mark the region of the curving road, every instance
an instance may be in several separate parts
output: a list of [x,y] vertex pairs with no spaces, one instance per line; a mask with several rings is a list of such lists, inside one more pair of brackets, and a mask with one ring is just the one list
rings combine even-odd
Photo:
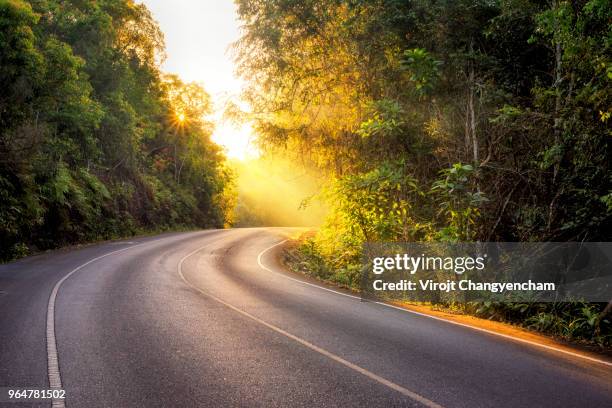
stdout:
[[[66,391],[68,407],[398,407],[612,407],[612,367],[372,303],[313,286],[283,273],[270,247],[283,240],[284,229],[236,229],[162,235],[45,254],[0,266],[0,386],[47,388],[58,380]],[[52,406],[32,402],[5,406]]]

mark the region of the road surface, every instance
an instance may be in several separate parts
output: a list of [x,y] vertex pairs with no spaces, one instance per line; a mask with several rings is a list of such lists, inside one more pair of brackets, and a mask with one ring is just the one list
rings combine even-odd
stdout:
[[[261,252],[283,240],[282,229],[233,229],[170,234],[47,253],[0,266],[0,386],[46,388],[58,380],[66,391],[65,406],[75,407],[441,407],[612,407],[612,367],[338,294],[295,280],[275,263],[274,249]],[[38,403],[8,404],[5,406],[51,406],[51,402]]]

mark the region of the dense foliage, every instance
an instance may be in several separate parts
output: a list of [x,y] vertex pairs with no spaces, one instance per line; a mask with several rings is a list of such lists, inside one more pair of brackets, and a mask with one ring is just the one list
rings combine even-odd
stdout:
[[609,241],[612,236],[612,186],[610,117],[612,113],[612,5],[609,0],[367,0],[237,0],[245,32],[237,46],[238,60],[249,87],[245,95],[253,109],[251,115],[263,146],[305,160],[323,171],[329,180],[324,195],[333,210],[324,227],[303,249],[306,258],[332,272],[340,281],[356,282],[361,244],[365,241],[404,240],[472,241],[477,240],[522,241]]
[[164,52],[163,36],[146,7],[130,0],[68,1],[44,0],[0,0],[0,168],[0,259],[23,255],[30,248],[45,249],[68,243],[130,234],[142,229],[159,229],[180,226],[221,226],[224,221],[223,187],[228,177],[219,148],[210,141],[211,125],[204,119],[211,109],[208,95],[198,85],[182,83],[178,78],[163,76],[158,67]]

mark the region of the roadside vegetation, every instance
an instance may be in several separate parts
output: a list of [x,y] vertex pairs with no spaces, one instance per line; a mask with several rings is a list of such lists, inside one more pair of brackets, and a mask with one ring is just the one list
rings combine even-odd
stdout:
[[127,0],[76,1],[0,0],[0,169],[0,259],[5,260],[23,256],[33,251],[74,243],[131,235],[138,232],[179,228],[223,226],[230,201],[223,191],[230,178],[221,149],[211,142],[212,124],[205,120],[211,109],[210,98],[199,85],[183,83],[178,77],[162,75],[158,67],[164,56],[163,36],[146,7]]
[[[315,236],[304,239],[290,257],[296,269],[355,289],[359,278],[359,256],[363,242],[402,241],[610,241],[612,230],[611,118],[612,112],[612,4],[606,0],[565,1],[499,0],[373,0],[237,0],[245,33],[236,47],[240,69],[249,86],[245,93],[253,111],[244,113],[255,124],[262,150],[283,155],[306,168],[315,169],[325,180],[320,197],[331,211]],[[461,310],[487,318],[514,322],[536,330],[606,346],[612,343],[609,309],[605,304],[464,304]]]
[[[609,304],[603,303],[568,302],[546,303],[515,303],[488,301],[486,302],[454,303],[416,303],[420,305],[426,305],[434,309],[453,313],[473,315],[485,319],[513,324],[531,330],[550,335],[556,338],[608,350],[612,349],[612,321]],[[357,263],[347,264],[343,262],[335,263],[332,256],[323,256],[317,247],[316,238],[310,233],[290,242],[285,248],[282,255],[282,261],[290,270],[358,292],[360,288],[360,279],[363,265]],[[415,302],[404,302],[407,306]]]

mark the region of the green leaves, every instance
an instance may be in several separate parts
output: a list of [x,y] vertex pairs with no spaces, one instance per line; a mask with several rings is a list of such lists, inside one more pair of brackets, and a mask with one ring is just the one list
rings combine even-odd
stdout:
[[435,59],[423,48],[414,48],[405,50],[400,61],[401,68],[409,74],[411,80],[414,84],[417,91],[421,94],[425,94],[433,90],[440,76],[439,68],[444,62]]
[[[406,165],[400,162],[386,162],[368,172],[344,177],[336,181],[326,195],[338,219],[345,224],[341,229],[357,234],[360,241],[404,241],[437,239],[447,241],[470,241],[476,238],[477,223],[482,205],[488,201],[483,192],[477,190],[474,183],[474,170],[471,165],[456,163],[452,167],[440,171],[440,178],[433,183],[427,195],[421,188],[417,180],[406,172]],[[437,213],[432,214],[420,205],[431,206],[432,202],[438,205]]]
[[498,115],[489,119],[490,123],[498,124],[496,123],[503,124],[508,123],[519,118],[524,114],[523,110],[519,107],[512,106],[505,103],[504,107],[497,109]]
[[369,111],[369,118],[360,124],[356,133],[364,138],[374,137],[378,136],[382,137],[395,135],[400,132],[405,123],[404,121],[405,113],[398,102],[393,100],[383,99],[370,104]]
[[[171,87],[162,82],[158,65],[163,58],[163,35],[145,5],[123,0],[93,2],[0,0],[0,97],[0,243],[0,258],[24,254],[30,246],[45,249],[68,243],[132,234],[138,230],[182,226],[223,226],[226,208],[222,195],[229,178],[223,167],[224,158],[219,148],[210,141],[211,125],[202,117],[210,112],[210,98],[201,87],[176,81]],[[186,114],[190,115],[189,125],[177,132],[171,123],[179,99]]]
[[417,180],[405,173],[403,164],[387,162],[368,172],[357,175],[348,176],[336,181],[328,193],[329,202],[334,204],[335,213],[348,225],[356,227],[361,239],[371,241],[399,240],[402,236],[408,240],[409,231],[412,227],[411,220],[414,215],[411,211],[415,201],[410,199],[424,196],[418,185]]
[[461,241],[471,241],[475,239],[477,234],[476,223],[480,215],[480,206],[488,201],[483,192],[479,191],[474,184],[474,168],[470,165],[455,162],[451,168],[440,170],[440,178],[433,183],[430,193],[434,200],[438,203],[439,209],[438,214],[445,217],[442,225],[446,224],[438,235],[439,240],[456,242]]
[[30,103],[43,78],[44,72],[42,68],[43,57],[36,46],[35,37],[32,29],[39,18],[33,13],[29,4],[20,0],[0,0],[0,84],[0,129],[5,130],[16,127],[25,120],[30,109]]

